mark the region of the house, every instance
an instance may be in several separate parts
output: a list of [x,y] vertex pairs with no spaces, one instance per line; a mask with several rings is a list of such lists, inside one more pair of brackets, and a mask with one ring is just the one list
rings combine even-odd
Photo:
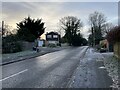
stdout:
[[113,45],[110,41],[109,43],[107,39],[103,39],[105,40],[101,40],[100,43],[101,48],[104,48],[110,52],[113,52]]
[[108,50],[108,42],[106,38],[105,40],[101,40],[100,43],[100,44],[102,48],[107,48]]
[[59,34],[56,32],[50,32],[46,34],[46,45],[52,44],[59,45],[60,45],[60,34]]

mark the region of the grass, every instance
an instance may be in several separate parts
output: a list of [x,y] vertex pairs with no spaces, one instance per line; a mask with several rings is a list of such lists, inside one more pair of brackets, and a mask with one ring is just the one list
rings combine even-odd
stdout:
[[13,59],[19,57],[30,55],[35,53],[37,52],[30,50],[26,50],[28,51],[23,51],[15,53],[9,54],[3,54],[2,57],[3,60],[9,59]]
[[120,65],[120,60],[115,57],[116,56],[110,55],[108,56],[103,56],[105,57],[104,64],[108,72],[109,72],[109,76],[111,77],[113,81],[113,85],[110,87],[116,88],[120,87],[119,85],[120,79],[119,80],[120,74],[119,75]]

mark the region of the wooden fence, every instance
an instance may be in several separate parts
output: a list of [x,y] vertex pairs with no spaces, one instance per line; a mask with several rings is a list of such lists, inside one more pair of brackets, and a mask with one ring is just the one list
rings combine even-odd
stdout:
[[22,50],[32,50],[33,46],[35,46],[35,43],[33,42],[24,42],[26,41],[20,43],[22,43]]
[[120,42],[116,42],[114,45],[114,54],[119,60],[120,58]]

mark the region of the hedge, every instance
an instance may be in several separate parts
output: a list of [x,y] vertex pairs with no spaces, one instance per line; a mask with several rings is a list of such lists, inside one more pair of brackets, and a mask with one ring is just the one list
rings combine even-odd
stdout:
[[115,27],[108,33],[107,38],[108,41],[113,43],[118,42],[120,42],[120,26],[117,26]]

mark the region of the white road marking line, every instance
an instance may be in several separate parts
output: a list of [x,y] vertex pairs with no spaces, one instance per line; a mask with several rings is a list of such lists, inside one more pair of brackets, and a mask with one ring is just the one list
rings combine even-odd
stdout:
[[10,78],[20,74],[29,70],[27,69],[24,70],[17,73],[7,77],[0,80],[0,82]]

